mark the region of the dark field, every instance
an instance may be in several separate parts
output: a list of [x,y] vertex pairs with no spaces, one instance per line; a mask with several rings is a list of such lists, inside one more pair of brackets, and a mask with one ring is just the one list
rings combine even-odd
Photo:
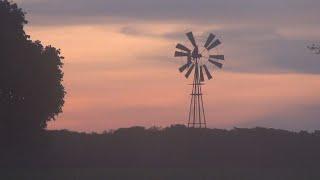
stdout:
[[310,180],[319,180],[320,176],[320,173],[318,169],[272,169],[242,168],[230,169],[208,168],[204,169],[184,168],[173,168],[169,169],[165,168],[155,169],[142,168],[138,169],[134,168],[127,169],[123,168],[114,169],[108,168],[69,168],[63,169],[12,169],[8,170],[4,169],[1,170],[1,179],[6,180],[73,180],[101,180],[110,179],[114,180],[121,179],[143,179],[150,180],[148,179],[157,180],[169,179],[188,180],[186,179],[199,180],[239,180]]
[[147,129],[140,127],[125,128],[100,134],[94,133],[90,134],[65,131],[44,131],[42,135],[28,140],[24,137],[19,141],[10,142],[0,150],[1,154],[0,168],[2,167],[0,179],[28,179],[32,180],[41,179],[61,180],[66,179],[213,179],[226,180],[231,179],[258,180],[295,179],[304,180],[320,179],[320,131],[310,132],[293,132],[282,130],[262,128],[245,129],[237,128],[231,130],[211,129],[189,129],[180,125],[162,129],[154,128]]

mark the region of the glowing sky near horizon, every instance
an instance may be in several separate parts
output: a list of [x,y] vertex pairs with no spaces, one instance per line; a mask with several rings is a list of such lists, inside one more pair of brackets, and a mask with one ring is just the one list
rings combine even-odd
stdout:
[[[320,24],[315,16],[318,11],[314,7],[320,3],[312,0],[307,1],[303,4],[298,0],[262,1],[241,0],[242,4],[237,1],[217,1],[201,0],[194,6],[200,13],[183,17],[183,10],[176,4],[185,3],[184,8],[189,9],[193,2],[180,0],[172,1],[155,1],[155,6],[146,0],[136,0],[137,6],[126,0],[116,1],[105,1],[105,6],[101,6],[102,1],[76,1],[72,2],[56,1],[20,1],[22,7],[27,11],[29,23],[26,30],[33,40],[39,39],[45,44],[61,48],[65,60],[64,73],[64,84],[68,93],[63,111],[56,121],[49,123],[49,129],[66,129],[91,132],[134,126],[166,126],[185,123],[188,109],[190,88],[189,83],[177,69],[181,64],[181,60],[173,58],[174,48],[177,42],[187,42],[184,33],[191,30],[201,37],[210,32],[217,34],[224,44],[217,51],[226,55],[225,68],[221,71],[215,69],[214,80],[207,82],[204,88],[208,127],[215,128],[249,127],[262,126],[294,130],[307,129],[307,130],[320,129],[319,111],[320,105],[320,57],[311,53],[306,49],[307,45],[320,39]],[[225,13],[225,15],[215,14],[214,10]],[[208,9],[210,4],[212,8],[212,17]],[[215,2],[222,8],[216,9]],[[142,7],[155,9],[146,10]]]

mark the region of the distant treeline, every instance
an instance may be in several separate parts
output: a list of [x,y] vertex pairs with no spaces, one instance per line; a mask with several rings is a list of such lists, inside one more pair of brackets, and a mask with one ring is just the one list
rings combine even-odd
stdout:
[[1,167],[100,167],[164,167],[168,168],[173,167],[198,167],[245,168],[320,168],[320,131],[316,131],[311,133],[305,131],[297,132],[291,132],[283,130],[260,128],[247,129],[241,128],[235,128],[231,130],[211,129],[190,129],[180,125],[176,125],[168,128],[152,128],[146,129],[142,127],[122,128],[114,131],[106,132],[101,134],[91,133],[91,134],[72,132],[66,130],[56,131],[45,131],[42,136],[36,139],[25,141],[21,141],[1,148]]

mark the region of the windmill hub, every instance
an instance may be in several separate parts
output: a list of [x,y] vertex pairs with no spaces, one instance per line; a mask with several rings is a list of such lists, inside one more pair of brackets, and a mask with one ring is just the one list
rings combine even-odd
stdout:
[[[224,55],[210,55],[207,57],[202,54],[203,51],[200,54],[199,49],[192,32],[188,32],[186,35],[191,43],[193,47],[192,51],[187,47],[179,43],[176,46],[177,50],[174,55],[176,57],[187,57],[185,64],[178,69],[181,73],[187,70],[185,77],[188,78],[193,71],[193,81],[192,86],[193,86],[191,94],[191,100],[189,114],[188,123],[188,127],[199,128],[206,128],[206,121],[204,108],[203,101],[202,90],[201,86],[205,80],[204,76],[204,72],[208,80],[212,79],[212,76],[209,70],[208,65],[214,65],[215,67],[222,68],[222,64],[221,61],[224,60]],[[220,39],[215,39],[215,35],[210,33],[206,41],[203,45],[205,49],[204,50],[209,54],[209,51],[221,44]],[[199,63],[199,60],[203,57],[209,59],[204,62]]]
[[203,55],[199,53],[198,47],[196,47],[193,51],[191,57],[192,55],[193,60],[196,60],[201,58],[202,56]]

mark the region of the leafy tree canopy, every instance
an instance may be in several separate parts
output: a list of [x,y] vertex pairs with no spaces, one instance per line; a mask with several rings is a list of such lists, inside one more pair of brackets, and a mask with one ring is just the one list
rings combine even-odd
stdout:
[[32,41],[23,29],[27,22],[25,18],[25,13],[14,3],[4,0],[0,0],[0,90],[0,132],[10,133],[14,133],[23,131],[28,132],[34,132],[46,128],[47,122],[54,119],[58,114],[62,112],[62,108],[64,103],[65,90],[62,84],[63,76],[62,68],[63,64],[62,61],[63,58],[60,54],[60,50],[50,46],[43,46],[40,41]]

